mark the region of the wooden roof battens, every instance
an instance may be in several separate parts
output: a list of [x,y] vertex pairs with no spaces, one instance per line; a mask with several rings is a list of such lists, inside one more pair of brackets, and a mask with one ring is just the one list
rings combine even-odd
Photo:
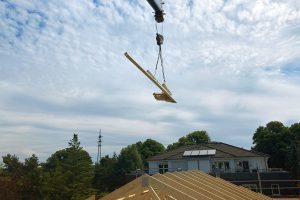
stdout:
[[150,186],[151,196],[152,197],[154,197],[151,199],[156,200],[160,200],[159,196],[158,195],[152,187],[150,184],[149,188]]
[[266,196],[256,192],[254,192],[251,190],[245,188],[241,186],[236,186],[238,185],[233,184],[222,179],[217,177],[216,179],[221,182],[223,182],[223,183],[231,186],[231,185],[239,190],[239,191],[244,193],[250,196],[255,198],[256,199],[270,199],[270,198]]
[[231,191],[235,191],[239,193],[240,194],[242,194],[244,199],[253,199],[255,200],[262,199],[261,196],[257,195],[259,194],[245,188],[247,191],[242,190],[236,185],[224,180],[220,178],[214,178],[214,177],[207,174],[203,172],[194,170],[194,171],[191,172],[200,175],[202,175],[202,177],[206,177],[210,178],[211,177],[215,179],[215,183],[220,183],[224,185]]
[[206,182],[214,186],[218,185],[223,191],[229,192],[229,194],[234,195],[238,198],[249,199],[247,200],[251,200],[254,199],[249,197],[249,196],[242,193],[238,190],[235,190],[231,187],[227,187],[229,186],[222,184],[224,183],[219,183],[215,178],[206,174],[208,176],[205,176],[196,172],[193,172],[193,171],[189,174],[192,176],[199,179],[205,179]]
[[216,180],[225,184],[236,188],[241,192],[243,192],[251,196],[253,196],[257,199],[270,199],[270,198],[264,195],[253,191],[245,188],[241,186],[238,186],[234,184],[229,182],[217,177],[216,179],[218,179]]
[[[214,196],[217,197],[213,199],[217,200],[218,199],[226,200],[229,198],[224,198],[223,195],[221,197],[220,194],[218,191],[214,190],[214,192],[207,190],[207,187],[204,185],[206,184],[200,183],[202,186],[201,188],[200,186],[188,181],[183,178],[180,177],[180,172],[179,174],[178,172],[179,175],[176,175],[175,173],[171,173],[167,175],[169,175],[175,177],[181,181],[185,182],[186,184],[191,186],[195,188],[196,189],[201,190],[207,192],[210,196]],[[233,198],[228,197],[231,199]]]
[[203,172],[196,170],[188,171],[160,174],[156,174],[152,176],[144,175],[136,179],[102,198],[101,200],[148,200],[194,200],[198,199],[205,200],[238,200],[242,199],[249,200],[271,200],[271,198],[259,193],[254,192],[241,186],[236,185],[217,177],[212,176]]
[[[234,190],[231,188],[229,188],[213,180],[206,180],[206,183],[211,185],[215,187],[218,186],[218,189],[221,190],[222,190],[222,192],[232,196],[233,197],[238,198],[236,199],[240,199],[242,198],[246,200],[246,199],[250,200],[253,199],[248,196],[244,194],[239,192],[239,191]],[[206,177],[200,177],[201,180],[206,179]],[[198,177],[196,176],[195,176],[196,178]],[[195,175],[190,175],[193,176]]]
[[114,200],[124,198],[128,198],[129,195],[136,194],[140,194],[141,192],[141,191],[145,190],[145,187],[142,186],[142,177],[140,177],[136,179],[120,188],[107,195],[100,199],[103,200]]
[[197,187],[193,184],[191,184],[187,182],[182,180],[170,173],[169,173],[162,175],[164,176],[169,180],[179,185],[184,187],[186,191],[186,189],[187,189],[195,193],[195,195],[201,196],[202,199],[203,197],[211,199],[211,197],[208,191],[204,190],[201,188]]
[[193,189],[179,182],[172,179],[165,175],[168,174],[169,173],[166,173],[166,174],[162,174],[161,177],[165,179],[163,180],[168,182],[168,184],[173,184],[177,186],[182,189],[185,188],[185,190],[189,191],[189,194],[194,197],[198,199],[199,198],[203,199],[214,200],[214,199],[204,194],[199,192],[199,191]]
[[252,198],[253,199],[263,199],[267,198],[267,197],[258,193],[252,191],[243,187],[243,188],[234,184],[231,183],[222,179],[217,177],[216,180],[217,181],[223,183],[223,184],[229,186],[227,187],[232,187],[234,188],[241,193],[247,195],[247,196]]
[[255,192],[246,188],[242,186],[238,186],[242,191],[246,192],[247,189],[247,192],[251,192],[255,194],[254,195],[258,198],[267,200],[272,199],[258,192]]
[[[227,190],[226,190],[219,186],[218,187],[214,187],[217,185],[214,185],[208,181],[200,181],[194,178],[190,177],[185,173],[182,173],[179,175],[183,176],[189,181],[194,183],[199,184],[203,187],[209,188],[210,189],[216,193],[218,193],[225,197],[225,199],[239,200],[240,197],[239,197],[234,194],[233,194]],[[175,172],[174,174],[176,174]]]
[[177,199],[170,195],[167,195],[167,198],[170,200],[177,200]]
[[168,193],[173,196],[176,196],[177,199],[182,199],[187,200],[191,199],[192,200],[197,200],[197,198],[195,198],[192,196],[172,186],[166,183],[155,177],[155,176],[159,175],[157,174],[152,176],[151,175],[150,182],[151,186],[159,185],[162,186],[162,189],[165,189],[165,192]]

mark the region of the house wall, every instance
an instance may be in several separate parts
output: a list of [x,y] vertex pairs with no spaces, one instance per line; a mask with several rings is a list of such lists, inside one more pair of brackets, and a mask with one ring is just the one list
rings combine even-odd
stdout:
[[193,170],[198,169],[198,160],[189,160],[187,161],[188,165],[188,170]]
[[200,170],[206,172],[206,173],[210,172],[211,169],[210,162],[209,160],[199,160],[199,166]]
[[169,171],[173,171],[182,170],[188,170],[188,164],[186,160],[172,160],[174,161],[170,160],[172,161],[168,161],[169,169]]
[[154,174],[159,172],[158,169],[158,162],[156,161],[148,161],[149,170],[149,174]]
[[167,161],[148,161],[149,169],[149,174],[154,174],[159,172],[159,164],[163,164],[167,163],[168,165],[168,171],[172,172],[173,171],[183,170],[184,171],[188,170],[188,162],[185,160],[171,160]]
[[203,171],[208,173],[209,171],[210,173],[210,163],[208,159],[189,159],[187,160],[188,166],[188,170],[193,170],[195,169]]
[[267,169],[267,159],[263,157],[244,157],[232,159],[226,158],[211,158],[207,157],[205,158],[192,158],[181,160],[156,161],[149,161],[149,174],[154,174],[159,172],[159,164],[162,163],[167,163],[168,165],[168,171],[187,170],[198,169],[200,170],[208,173],[212,171],[212,164],[216,161],[220,162],[224,161],[225,162],[229,162],[230,170],[226,172],[236,172],[237,168],[237,163],[240,161],[248,161],[249,165],[249,170],[250,172],[254,171],[258,169],[261,171]]
[[239,158],[232,159],[220,158],[212,158],[210,164],[211,162],[211,167],[214,162],[229,162],[230,169],[231,170],[227,172],[235,172],[238,170],[237,166],[239,161],[248,161],[249,165],[249,171],[251,172],[258,169],[261,171],[268,169],[267,163],[267,159],[263,157],[241,157]]
[[209,160],[205,159],[186,159],[184,160],[177,160],[161,161],[149,162],[149,168],[150,168],[152,173],[151,174],[159,172],[159,164],[162,163],[168,163],[168,171],[173,172],[171,171],[185,170],[183,171],[197,169],[206,172],[210,172],[210,165]]
[[212,167],[213,163],[216,162],[229,162],[229,164],[230,172],[234,172],[236,168],[235,167],[235,163],[234,159],[230,158],[211,158],[210,163],[210,168],[211,172],[213,170]]
[[239,158],[234,160],[235,164],[235,169],[237,165],[238,160],[239,161],[249,161],[249,166],[250,172],[251,172],[258,169],[258,170],[263,171],[268,169],[267,163],[267,159],[266,159],[263,157],[246,157],[242,158]]
[[267,160],[269,160],[265,157],[258,157],[257,160],[258,164],[258,168],[263,170],[267,170],[268,169],[268,165]]

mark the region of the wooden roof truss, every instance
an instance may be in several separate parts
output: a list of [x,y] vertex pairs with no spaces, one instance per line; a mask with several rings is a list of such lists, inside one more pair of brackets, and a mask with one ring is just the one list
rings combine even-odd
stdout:
[[259,193],[252,191],[241,186],[238,186],[222,179],[211,176],[201,171],[194,170],[192,171],[186,171],[161,174],[156,174],[152,176],[144,175],[127,184],[104,197],[100,200],[271,200],[271,198]]

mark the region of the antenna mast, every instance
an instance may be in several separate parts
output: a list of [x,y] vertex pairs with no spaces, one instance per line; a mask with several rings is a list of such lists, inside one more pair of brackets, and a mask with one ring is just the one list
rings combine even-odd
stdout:
[[98,143],[98,152],[97,159],[97,163],[100,163],[101,159],[101,153],[102,139],[103,136],[101,134],[101,128],[99,132]]

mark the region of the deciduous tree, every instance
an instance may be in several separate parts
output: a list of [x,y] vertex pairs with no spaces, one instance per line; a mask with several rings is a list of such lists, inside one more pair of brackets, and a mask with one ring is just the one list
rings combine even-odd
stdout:
[[210,138],[207,132],[203,130],[201,131],[195,131],[188,134],[187,135],[180,138],[179,139],[178,141],[172,144],[168,145],[167,150],[171,150],[181,146],[197,144],[210,142]]
[[265,127],[261,126],[257,128],[253,136],[253,142],[254,146],[253,149],[257,151],[265,153],[270,155],[269,163],[269,167],[278,168],[282,168],[290,170],[291,166],[291,160],[293,160],[293,156],[292,156],[294,149],[293,141],[295,140],[294,134],[292,134],[289,128],[285,126],[280,122],[276,121],[273,121],[268,123]]
[[159,154],[165,151],[165,147],[160,143],[156,141],[151,139],[147,139],[147,140],[142,143],[143,142],[140,142],[136,143],[137,148],[140,154],[143,161],[144,167],[147,167],[147,164],[146,159],[152,156],[158,155]]

